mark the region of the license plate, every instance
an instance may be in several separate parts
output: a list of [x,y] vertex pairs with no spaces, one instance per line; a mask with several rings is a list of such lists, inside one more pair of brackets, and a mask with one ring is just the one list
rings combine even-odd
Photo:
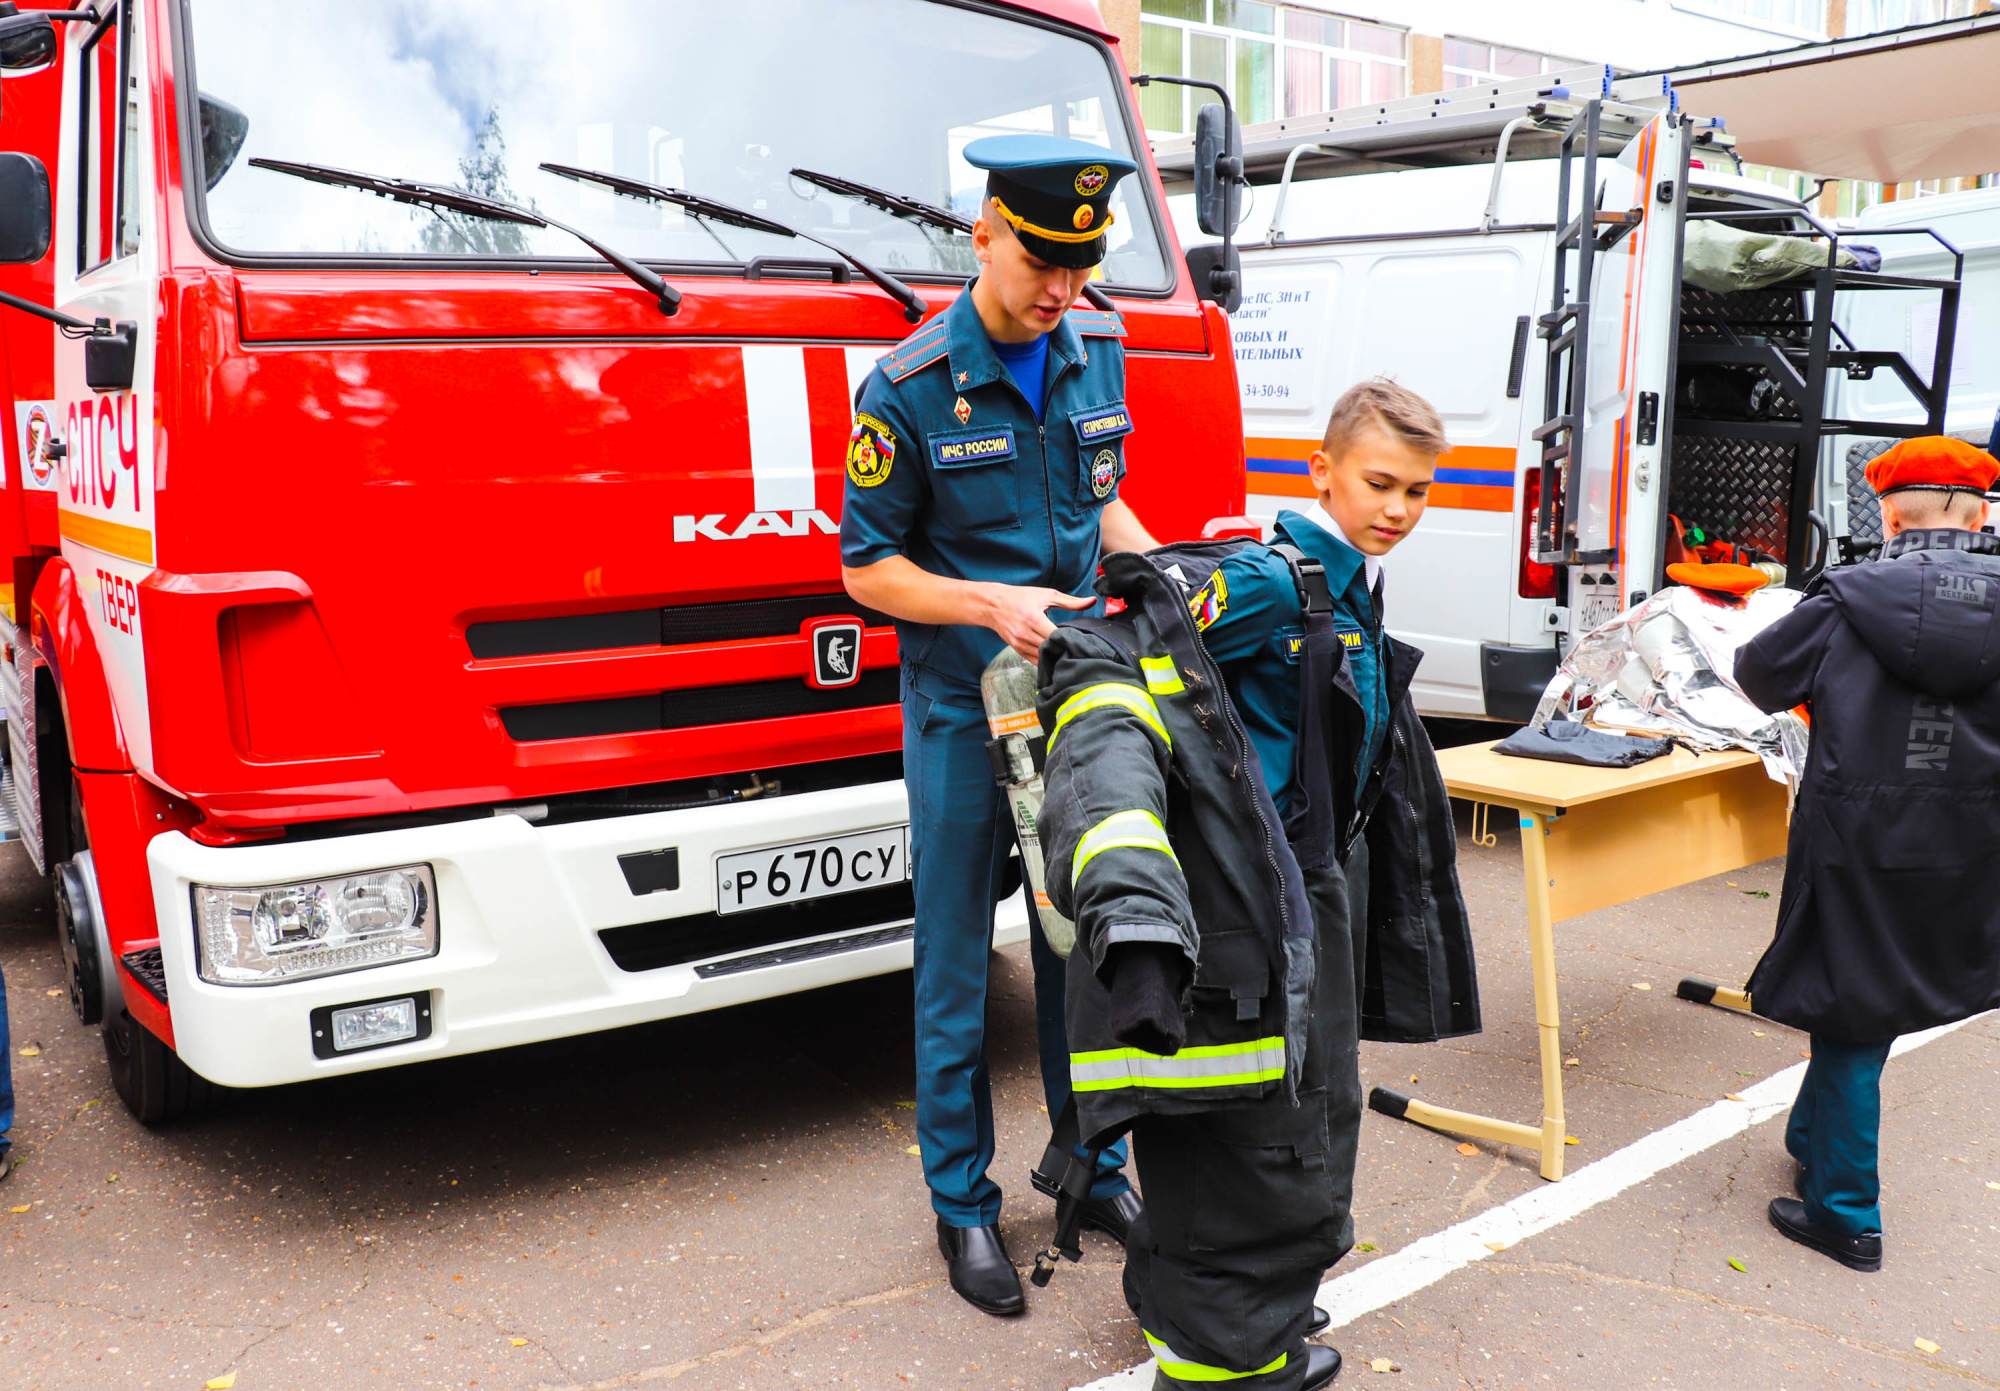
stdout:
[[718,914],[729,914],[908,881],[908,828],[907,824],[719,856],[716,861]]

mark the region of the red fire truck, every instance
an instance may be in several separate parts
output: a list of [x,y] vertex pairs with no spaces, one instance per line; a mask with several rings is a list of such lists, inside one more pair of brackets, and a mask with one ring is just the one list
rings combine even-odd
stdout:
[[[1133,420],[1124,494],[1156,534],[1187,537],[1243,511],[1242,432],[1226,321],[1177,249],[1114,42],[1087,0],[610,0],[584,7],[477,0],[352,0],[308,7],[233,0],[81,0],[68,11],[1,5],[0,228],[4,466],[6,807],[33,862],[53,879],[74,1004],[103,1034],[116,1090],[145,1122],[188,1113],[218,1084],[251,1088],[614,1027],[904,968],[911,923],[894,631],[840,592],[836,540],[852,394],[878,355],[952,301],[975,268],[966,229],[982,184],[959,152],[978,136],[1035,129],[1093,140],[1136,158],[1084,326],[1125,340]],[[1016,895],[1002,940],[1025,931]]]

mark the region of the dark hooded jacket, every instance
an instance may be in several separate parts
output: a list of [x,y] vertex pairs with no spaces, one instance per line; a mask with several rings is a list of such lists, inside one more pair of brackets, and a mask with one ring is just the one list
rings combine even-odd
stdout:
[[1820,592],[1740,649],[1734,672],[1741,689],[1767,711],[1808,704],[1812,723],[1810,751],[1793,814],[1776,938],[1748,982],[1754,1009],[1765,1018],[1848,1042],[1877,1042],[2000,1007],[2000,592],[2000,538],[1958,530],[1905,532],[1885,546],[1882,560],[1829,573]]

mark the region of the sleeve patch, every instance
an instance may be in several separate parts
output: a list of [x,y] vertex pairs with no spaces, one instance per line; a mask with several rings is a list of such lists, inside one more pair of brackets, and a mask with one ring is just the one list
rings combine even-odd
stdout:
[[1190,612],[1199,631],[1205,631],[1221,618],[1227,609],[1228,585],[1221,569],[1217,569],[1189,600]]
[[870,488],[880,485],[889,478],[897,446],[896,437],[885,423],[873,416],[864,413],[856,416],[850,435],[846,464],[848,477],[857,487]]

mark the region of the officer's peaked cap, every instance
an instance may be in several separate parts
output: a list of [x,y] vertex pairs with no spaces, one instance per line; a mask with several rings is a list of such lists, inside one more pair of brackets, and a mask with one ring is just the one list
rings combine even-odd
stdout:
[[1102,146],[1054,135],[1021,134],[980,138],[968,144],[963,153],[967,162],[988,172],[987,194],[1001,216],[1012,226],[1031,256],[1067,268],[1089,268],[1101,262],[1107,250],[1104,233],[1114,220],[1109,204],[1117,181],[1138,169],[1135,162]]

